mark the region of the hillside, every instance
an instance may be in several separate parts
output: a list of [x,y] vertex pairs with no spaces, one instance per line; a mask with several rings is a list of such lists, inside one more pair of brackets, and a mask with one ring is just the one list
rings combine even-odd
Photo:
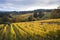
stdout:
[[24,22],[29,20],[27,19],[31,16],[33,16],[33,13],[29,13],[27,14],[23,14],[14,16],[17,18],[15,18],[15,22]]
[[7,24],[0,24],[0,40],[60,40],[60,19],[51,19],[47,20],[44,20],[40,21],[42,20],[38,21],[24,22],[15,23]]

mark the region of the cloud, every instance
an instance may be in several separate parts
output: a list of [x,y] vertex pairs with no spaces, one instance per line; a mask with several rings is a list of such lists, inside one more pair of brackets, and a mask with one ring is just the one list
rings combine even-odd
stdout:
[[4,10],[7,11],[5,10],[10,11],[12,10],[13,12],[13,10],[18,11],[30,10],[39,9],[51,9],[58,8],[56,7],[60,5],[60,0],[0,0],[0,10]]

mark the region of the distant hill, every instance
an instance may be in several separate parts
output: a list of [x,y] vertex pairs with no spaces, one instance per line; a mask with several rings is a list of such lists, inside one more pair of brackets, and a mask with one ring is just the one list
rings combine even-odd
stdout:
[[43,12],[51,12],[53,10],[51,9],[36,9],[38,10],[33,10],[38,12],[40,11]]
[[36,9],[38,10],[28,11],[0,11],[0,15],[1,13],[10,14],[8,13],[17,14],[21,14],[32,13],[36,11],[39,12],[39,11],[46,12],[51,12],[53,10],[51,9]]
[[[17,21],[17,22],[21,22],[21,21],[33,21],[33,20],[37,20],[43,17],[45,14],[43,14],[43,12],[51,12],[52,11],[52,9],[37,9],[37,10],[33,10],[33,11],[0,11],[0,23],[2,23],[2,22],[16,22]],[[35,18],[35,15],[36,15],[36,18]],[[39,14],[37,14],[38,12]],[[24,15],[24,16],[21,16]],[[37,14],[37,15],[36,14]],[[39,18],[38,18],[39,17]]]

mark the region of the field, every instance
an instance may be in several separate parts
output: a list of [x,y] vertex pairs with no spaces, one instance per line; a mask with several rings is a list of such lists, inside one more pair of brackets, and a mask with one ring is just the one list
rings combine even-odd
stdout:
[[33,13],[29,13],[27,14],[23,14],[14,16],[17,18],[15,19],[20,21],[21,19],[21,21],[26,19],[27,20],[31,15],[32,17]]
[[0,24],[0,40],[60,40],[60,19],[50,19],[48,20],[41,20],[43,21],[39,20],[41,21],[37,21],[25,22],[16,23],[6,24]]

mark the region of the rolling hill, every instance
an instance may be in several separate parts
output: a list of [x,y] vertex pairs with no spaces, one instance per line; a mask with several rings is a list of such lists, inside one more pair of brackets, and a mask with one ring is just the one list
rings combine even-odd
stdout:
[[60,40],[60,19],[51,19],[47,20],[42,20],[38,21],[24,22],[15,23],[7,24],[0,24],[0,40]]

